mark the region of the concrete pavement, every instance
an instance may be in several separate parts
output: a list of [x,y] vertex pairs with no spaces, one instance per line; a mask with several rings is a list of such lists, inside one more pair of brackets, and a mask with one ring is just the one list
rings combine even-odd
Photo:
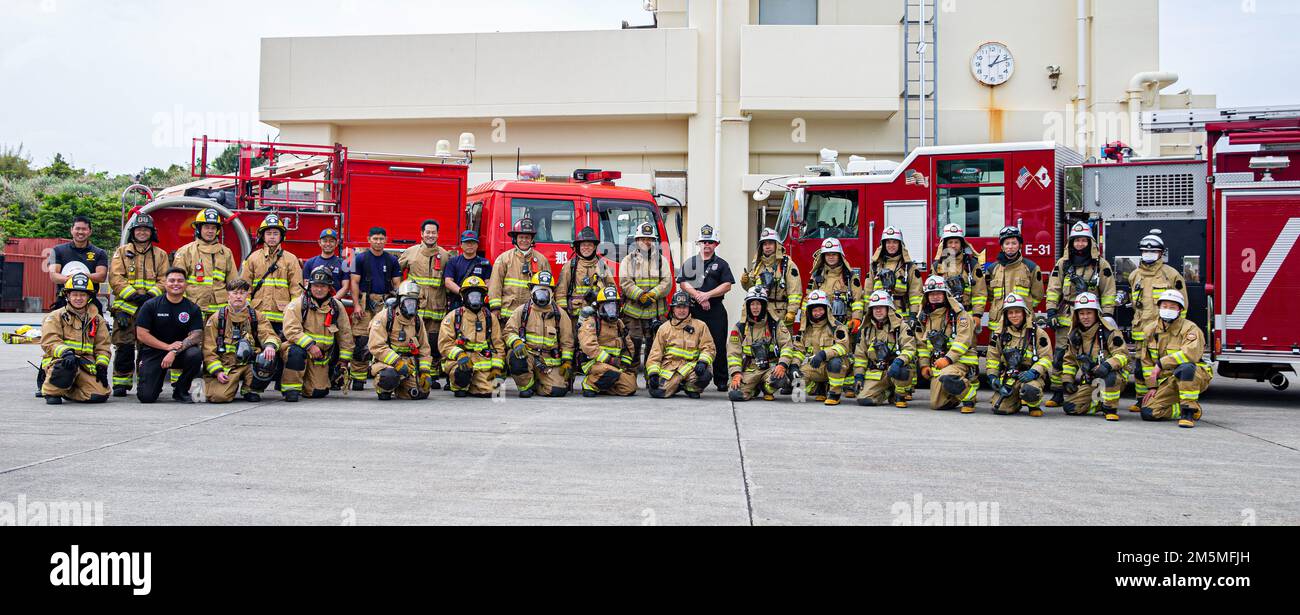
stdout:
[[372,391],[289,405],[270,395],[260,404],[140,406],[132,397],[99,406],[48,406],[31,396],[38,347],[2,345],[0,360],[0,502],[102,502],[106,525],[161,524],[884,524],[953,518],[999,524],[1297,524],[1300,516],[1300,391],[1275,392],[1266,385],[1220,379],[1205,396],[1206,418],[1195,430],[1142,422],[1132,413],[1113,425],[1094,417],[1065,417],[1058,409],[1039,419],[992,416],[985,391],[977,415],[929,411],[919,399],[908,410],[788,402],[734,404],[715,391],[698,400],[651,401],[643,392],[633,398],[460,400],[440,391],[428,402],[377,402]]

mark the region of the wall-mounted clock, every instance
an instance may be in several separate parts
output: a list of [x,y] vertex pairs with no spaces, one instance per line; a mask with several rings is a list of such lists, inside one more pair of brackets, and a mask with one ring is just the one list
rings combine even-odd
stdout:
[[972,56],[971,65],[972,74],[977,80],[986,85],[997,86],[1007,82],[1013,76],[1015,64],[1013,56],[1005,44],[997,42],[989,42],[980,46]]

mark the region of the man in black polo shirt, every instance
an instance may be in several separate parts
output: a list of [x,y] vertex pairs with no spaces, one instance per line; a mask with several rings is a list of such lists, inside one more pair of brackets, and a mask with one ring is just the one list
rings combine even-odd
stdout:
[[691,316],[705,323],[708,327],[719,354],[712,363],[714,384],[720,392],[728,389],[728,366],[724,358],[730,324],[723,298],[731,289],[735,281],[728,263],[714,252],[720,241],[713,226],[705,225],[701,230],[697,243],[700,247],[700,254],[692,257],[683,264],[677,282],[692,299],[690,308]]
[[137,396],[141,403],[154,403],[160,395],[169,369],[180,370],[180,376],[173,384],[173,399],[185,403],[194,403],[189,393],[192,381],[200,374],[202,362],[202,339],[204,322],[201,308],[185,296],[187,275],[184,269],[172,268],[165,275],[165,294],[146,301],[137,312],[136,334],[140,349],[139,355]]

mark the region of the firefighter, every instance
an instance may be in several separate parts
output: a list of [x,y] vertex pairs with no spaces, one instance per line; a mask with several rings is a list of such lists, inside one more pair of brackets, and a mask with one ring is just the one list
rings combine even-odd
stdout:
[[932,264],[932,275],[936,275],[944,278],[951,293],[961,304],[964,310],[971,314],[977,322],[981,319],[987,305],[987,287],[982,252],[977,254],[966,240],[964,231],[960,225],[950,223],[942,228],[941,241]]
[[730,331],[726,348],[729,376],[729,400],[741,402],[760,396],[766,401],[773,401],[777,391],[789,386],[792,364],[797,362],[791,334],[781,318],[770,313],[766,285],[754,285],[744,300],[744,318]]
[[499,324],[488,309],[488,285],[480,278],[472,275],[461,283],[461,307],[455,309],[444,319],[438,339],[441,346],[440,351],[444,361],[443,369],[449,376],[450,388],[456,397],[489,397],[493,394],[495,380],[504,370],[504,358],[505,351]]
[[1013,293],[1025,300],[1028,309],[1032,311],[1044,298],[1044,289],[1038,265],[1023,256],[1023,237],[1020,229],[1015,226],[1005,226],[999,233],[1001,251],[986,275],[987,289],[986,300],[989,328],[994,333],[999,332],[1002,323],[1001,308],[1006,296]]
[[62,291],[65,305],[48,314],[42,322],[40,343],[44,354],[41,369],[47,373],[41,389],[47,405],[61,404],[64,398],[77,402],[100,403],[107,401],[110,393],[108,375],[111,345],[107,322],[88,305],[97,291],[88,274],[76,273],[65,282]]
[[[847,261],[840,241],[834,238],[830,238],[823,241],[821,248],[814,256],[814,260],[807,289],[809,297],[812,291],[819,290],[825,294],[829,304],[830,318],[836,322],[847,326],[850,333],[856,334],[861,327],[863,307],[863,291],[861,281],[858,274]],[[805,313],[808,306],[805,302]]]
[[[1100,409],[1106,421],[1119,421],[1118,407],[1119,399],[1126,382],[1123,376],[1130,359],[1124,338],[1112,318],[1104,315],[1104,308],[1096,295],[1090,292],[1080,292],[1076,298],[1072,309],[1071,326],[1068,332],[1059,335],[1067,340],[1062,371],[1062,387],[1066,396],[1062,406],[1067,415],[1096,414]],[[1100,404],[1094,400],[1093,387],[1101,388]]]
[[1014,292],[1005,296],[1001,311],[1002,321],[991,338],[986,358],[985,373],[993,391],[992,410],[997,415],[1011,415],[1019,412],[1022,405],[1027,406],[1031,417],[1043,417],[1041,406],[1044,388],[1052,367],[1052,343],[1045,329],[1034,323],[1025,300]]
[[502,326],[512,316],[515,311],[529,301],[530,294],[529,289],[532,278],[537,273],[543,271],[550,272],[550,264],[545,256],[533,249],[535,237],[537,233],[534,221],[530,218],[525,217],[516,222],[508,234],[513,242],[514,248],[500,255],[493,264],[488,290],[489,307]]
[[873,254],[867,276],[866,293],[881,290],[888,291],[894,300],[896,309],[899,314],[913,320],[920,311],[922,300],[921,296],[922,272],[912,260],[903,239],[902,231],[890,225],[882,233],[880,245]]
[[308,280],[308,291],[290,303],[285,312],[284,326],[285,348],[281,388],[286,401],[294,402],[302,395],[315,399],[326,397],[336,381],[343,376],[353,356],[355,342],[349,316],[341,302],[334,297],[335,277],[328,266],[323,265],[311,271]]
[[574,329],[569,315],[558,307],[554,299],[553,277],[547,270],[535,273],[531,282],[529,302],[515,311],[503,329],[504,341],[509,351],[506,361],[508,371],[518,386],[520,398],[531,398],[535,393],[551,397],[563,397],[569,392],[574,356]]
[[931,408],[937,410],[951,410],[960,406],[962,414],[973,414],[978,386],[978,357],[976,353],[976,321],[952,295],[943,277],[930,276],[922,287],[925,295],[916,342],[919,355],[920,377],[930,382]]
[[447,310],[447,294],[444,285],[444,272],[452,257],[451,253],[438,245],[439,223],[433,219],[426,219],[421,224],[421,244],[407,248],[399,258],[399,263],[408,280],[415,282],[421,290],[419,316],[424,322],[425,329],[431,337],[429,342],[433,357],[432,367],[433,389],[442,389],[438,380],[442,377],[441,362],[438,352],[437,336]]
[[164,273],[170,266],[170,257],[163,249],[156,246],[157,234],[153,218],[147,214],[139,214],[132,219],[127,228],[128,243],[117,248],[109,262],[108,284],[114,299],[111,309],[114,316],[114,325],[111,338],[116,350],[112,372],[112,396],[125,397],[132,386],[136,359],[135,316],[140,306],[149,299],[163,294]]
[[[253,307],[250,302],[251,286],[245,279],[235,279],[228,287],[228,306],[221,308],[206,321],[203,340],[204,392],[209,403],[228,403],[238,396],[249,402],[261,402],[261,394],[273,378],[280,340],[272,328],[270,318]],[[284,393],[287,400],[291,392],[287,388]]]
[[849,351],[851,342],[848,328],[832,314],[832,301],[824,290],[812,290],[806,296],[804,304],[803,325],[799,335],[795,337],[795,356],[802,364],[800,370],[806,383],[806,392],[814,395],[816,400],[831,406],[839,405],[843,391],[853,380],[852,369],[853,361]]
[[1102,317],[1113,317],[1116,303],[1116,285],[1112,268],[1102,257],[1093,237],[1091,228],[1086,222],[1076,222],[1071,228],[1068,240],[1069,253],[1058,260],[1051,274],[1046,292],[1046,315],[1050,326],[1056,331],[1051,378],[1053,397],[1044,404],[1048,407],[1059,407],[1063,404],[1062,375],[1063,363],[1068,344],[1066,332],[1072,324],[1071,309],[1079,295],[1086,292],[1098,297]]
[[618,274],[621,293],[624,299],[622,308],[625,325],[634,344],[634,364],[640,366],[643,355],[647,352],[666,313],[666,300],[669,296],[674,278],[671,266],[661,251],[654,223],[646,222],[639,225],[633,237],[635,245],[628,255],[621,260]]
[[233,252],[221,242],[221,231],[224,220],[216,209],[204,209],[198,213],[192,224],[195,230],[195,240],[178,249],[173,256],[173,266],[185,270],[187,274],[186,297],[199,306],[206,317],[227,305],[226,283],[233,280],[239,275]]
[[249,304],[269,321],[276,335],[281,337],[285,310],[292,300],[302,294],[303,272],[299,259],[282,247],[288,230],[277,214],[269,214],[262,220],[257,232],[257,241],[262,247],[253,251],[243,263],[241,277],[251,285]]
[[[1133,310],[1131,329],[1131,339],[1135,347],[1135,352],[1140,352],[1145,339],[1146,331],[1161,321],[1157,300],[1167,289],[1182,293],[1186,292],[1185,280],[1179,272],[1165,262],[1167,253],[1160,229],[1153,229],[1140,242],[1141,264],[1128,275],[1129,296]],[[1142,409],[1140,403],[1149,391],[1147,374],[1143,373],[1146,361],[1133,361],[1136,402],[1128,410],[1138,412]],[[1182,315],[1187,315],[1184,307]]]
[[763,287],[768,300],[767,307],[773,318],[783,321],[787,328],[793,327],[800,309],[802,298],[802,291],[798,268],[785,253],[779,241],[777,231],[771,228],[764,228],[760,234],[759,250],[747,269],[743,270],[740,281],[742,288],[749,292],[755,287]]
[[587,359],[583,367],[582,393],[584,397],[595,397],[601,393],[620,396],[636,395],[637,387],[636,371],[633,362],[633,348],[629,340],[626,326],[620,318],[618,289],[611,285],[603,288],[597,296],[595,306],[595,314],[584,321],[579,329],[578,342],[581,355]]
[[1142,419],[1149,421],[1177,420],[1180,427],[1193,428],[1202,415],[1199,399],[1201,393],[1207,389],[1212,379],[1212,371],[1205,353],[1204,335],[1197,325],[1185,318],[1186,300],[1180,291],[1170,289],[1162,292],[1157,301],[1158,319],[1146,329],[1140,356],[1149,394],[1140,401]]
[[595,306],[598,292],[604,288],[617,285],[616,272],[616,264],[598,252],[599,245],[595,230],[590,227],[585,227],[578,234],[573,243],[573,257],[561,269],[558,281],[557,304],[561,309],[566,311],[576,325],[583,309]]
[[375,376],[378,399],[382,401],[391,400],[395,394],[398,399],[426,399],[432,389],[432,359],[429,343],[430,337],[419,314],[422,291],[418,284],[409,280],[400,284],[396,300],[390,303],[371,321],[368,335],[369,351],[374,359],[371,368],[371,375]]
[[368,332],[375,317],[386,308],[386,300],[400,285],[401,268],[397,257],[386,251],[387,236],[386,229],[375,226],[368,231],[369,249],[354,253],[350,279],[353,302],[352,329],[355,334],[353,358],[349,368],[353,391],[362,391],[370,374],[372,359],[369,350]]
[[712,363],[718,352],[706,324],[690,316],[690,297],[685,291],[679,291],[672,296],[669,318],[657,331],[646,362],[647,387],[652,397],[664,399],[673,397],[680,388],[690,399],[699,399],[702,392],[713,379]]
[[857,397],[859,406],[877,406],[892,402],[898,408],[907,408],[907,398],[914,382],[912,368],[916,358],[916,340],[912,329],[898,313],[896,299],[888,290],[877,290],[872,293],[869,299],[867,319],[854,352],[855,386],[859,389]]

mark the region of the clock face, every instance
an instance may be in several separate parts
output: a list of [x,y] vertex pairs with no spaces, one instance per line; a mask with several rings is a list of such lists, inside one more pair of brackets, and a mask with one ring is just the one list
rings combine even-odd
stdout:
[[974,77],[982,83],[991,86],[1001,85],[1009,80],[1014,72],[1014,60],[1010,51],[1005,45],[1000,43],[990,42],[981,46],[972,57],[971,68]]

